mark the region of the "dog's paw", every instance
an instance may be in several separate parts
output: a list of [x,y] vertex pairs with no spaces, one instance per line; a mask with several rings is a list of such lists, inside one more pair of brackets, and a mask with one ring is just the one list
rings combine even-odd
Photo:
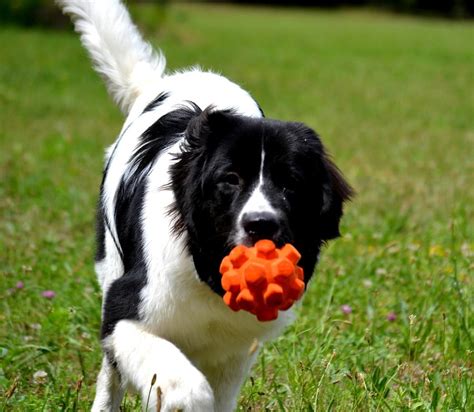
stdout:
[[159,412],[214,412],[214,397],[212,389],[204,376],[195,370],[191,373],[185,374],[178,377],[161,377],[157,376],[150,388],[148,393],[143,395],[144,410],[148,411]]

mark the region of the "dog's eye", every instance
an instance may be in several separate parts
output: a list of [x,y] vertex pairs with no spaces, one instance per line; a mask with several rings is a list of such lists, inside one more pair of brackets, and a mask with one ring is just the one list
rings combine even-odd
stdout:
[[237,173],[233,172],[229,172],[225,174],[224,174],[219,181],[219,183],[223,183],[234,186],[239,186],[241,183],[241,179],[239,175]]

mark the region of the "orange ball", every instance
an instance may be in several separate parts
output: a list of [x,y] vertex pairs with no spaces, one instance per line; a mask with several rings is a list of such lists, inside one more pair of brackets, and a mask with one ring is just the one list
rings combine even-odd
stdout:
[[269,321],[278,318],[278,310],[288,310],[296,300],[300,299],[303,294],[305,286],[302,267],[296,266],[302,255],[291,245],[287,244],[279,250],[271,240],[260,240],[251,248],[241,245],[235,247],[222,261],[220,268],[222,276],[221,283],[223,288],[226,292],[223,298],[225,303],[234,311],[245,310],[257,316],[258,321]]

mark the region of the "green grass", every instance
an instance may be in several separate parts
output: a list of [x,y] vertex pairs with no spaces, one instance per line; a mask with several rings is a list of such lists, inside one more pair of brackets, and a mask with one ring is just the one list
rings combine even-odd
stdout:
[[[474,410],[473,280],[474,264],[474,95],[474,25],[440,20],[417,19],[369,12],[267,9],[206,6],[173,6],[168,10],[164,26],[156,30],[146,8],[133,10],[151,37],[165,51],[171,69],[197,64],[222,72],[252,92],[270,117],[307,122],[321,134],[326,145],[359,194],[346,210],[342,238],[331,243],[325,251],[295,323],[283,337],[265,347],[241,394],[241,411],[384,410]],[[115,139],[122,121],[73,32],[0,28],[0,363],[0,410],[87,410],[93,398],[95,377],[99,367],[100,294],[93,272],[94,208],[101,176],[103,149]],[[137,400],[129,395],[125,403],[126,410],[135,410]],[[40,295],[47,288],[57,292],[51,301]],[[49,374],[42,382],[32,376],[41,369]],[[346,316],[340,309],[345,303],[353,308]],[[386,320],[389,312],[397,314],[394,321]],[[15,289],[16,282],[24,281],[24,289]]]

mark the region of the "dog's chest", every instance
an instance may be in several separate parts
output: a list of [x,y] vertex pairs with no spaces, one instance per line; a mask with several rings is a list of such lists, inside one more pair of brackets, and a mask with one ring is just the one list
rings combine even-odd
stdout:
[[172,289],[164,291],[162,282],[157,282],[157,286],[161,283],[161,292],[154,290],[152,281],[144,290],[143,295],[145,304],[142,308],[143,322],[151,332],[173,343],[197,364],[208,364],[225,362],[228,357],[248,353],[256,343],[261,343],[280,334],[283,329],[293,318],[291,311],[282,313],[277,321],[269,322],[259,322],[256,317],[246,312],[233,312],[224,303],[222,299],[206,285],[199,280],[192,267],[192,263],[188,262],[189,273],[174,273],[175,282]]

